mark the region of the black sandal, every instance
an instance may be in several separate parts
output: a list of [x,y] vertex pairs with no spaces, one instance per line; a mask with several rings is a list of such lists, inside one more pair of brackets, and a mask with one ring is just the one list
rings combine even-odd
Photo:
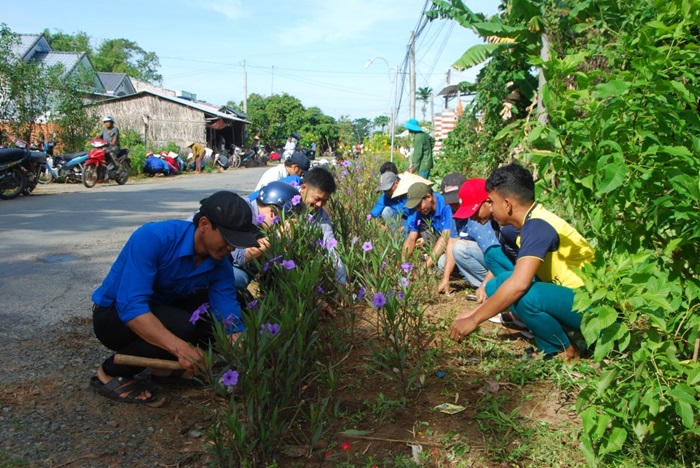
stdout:
[[[96,390],[101,394],[113,400],[124,403],[147,404],[155,402],[157,398],[153,393],[149,399],[136,399],[140,394],[149,389],[147,387],[133,379],[129,380],[123,377],[115,377],[106,384],[102,383],[96,375],[90,379],[90,386]],[[122,397],[121,395],[127,393]]]

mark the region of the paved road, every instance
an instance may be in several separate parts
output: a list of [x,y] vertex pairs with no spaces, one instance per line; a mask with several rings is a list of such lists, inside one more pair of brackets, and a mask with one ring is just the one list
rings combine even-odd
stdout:
[[130,182],[123,186],[111,183],[90,189],[74,184],[52,184],[38,187],[33,196],[0,202],[0,324],[0,341],[28,338],[35,330],[48,331],[51,325],[75,316],[89,316],[91,312],[90,296],[103,279],[130,234],[145,222],[169,219],[185,219],[198,208],[200,200],[217,190],[232,190],[242,194],[250,193],[266,168],[255,168],[200,175],[184,175],[172,178]]

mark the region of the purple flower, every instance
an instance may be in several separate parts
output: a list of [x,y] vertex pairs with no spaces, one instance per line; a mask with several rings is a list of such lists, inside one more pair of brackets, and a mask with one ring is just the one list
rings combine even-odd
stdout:
[[366,292],[363,286],[361,286],[358,291],[357,297],[358,301],[362,301],[364,298],[366,294]]
[[350,167],[351,164],[349,160],[344,160],[342,163],[343,166],[346,167]]
[[298,205],[301,201],[301,195],[296,195],[292,198],[291,202],[293,206],[294,206]]
[[254,301],[250,301],[247,305],[248,308],[252,310],[257,310],[258,306],[258,301],[256,300],[252,300]]
[[280,217],[276,215],[272,219],[272,223],[275,224],[279,223],[280,221]]
[[398,299],[403,300],[405,296],[404,292],[402,291],[398,291],[397,296]]
[[416,223],[416,226],[420,226],[421,222],[421,221],[419,218]]
[[340,175],[341,175],[341,178],[345,178],[346,177],[348,173],[347,174],[347,170],[343,170]]
[[290,270],[296,268],[296,265],[294,261],[292,260],[283,260],[281,263],[282,267],[286,269],[286,270]]
[[194,311],[191,316],[189,320],[190,323],[194,325],[204,314],[208,313],[209,309],[209,303],[204,303]]
[[264,273],[265,272],[269,269],[270,264],[269,262],[265,262],[262,268],[262,272]]
[[313,222],[314,218],[311,214],[309,214],[306,219],[307,219],[307,222]]
[[359,172],[361,170],[361,166],[358,165],[357,167],[356,165],[355,172]]
[[297,186],[298,188],[298,184],[297,181],[291,181],[290,184],[291,186],[296,188]]
[[407,273],[413,270],[413,266],[412,263],[408,262],[406,262],[401,264],[401,269],[406,273]]
[[280,255],[275,257],[274,256],[271,260],[270,258],[270,263],[276,263],[280,261],[283,257],[284,256]]
[[325,243],[325,247],[330,250],[331,249],[333,249],[338,243],[338,241],[334,238],[332,238]]
[[387,262],[386,261],[382,261],[381,265],[380,266],[380,270],[384,268],[385,267]]
[[223,324],[227,326],[228,327],[233,327],[234,323],[235,323],[234,318],[232,315],[230,315],[223,320]]
[[353,237],[353,238],[351,242],[353,245],[357,243],[359,239],[358,237]]
[[363,178],[359,178],[357,179],[359,183],[362,183],[363,182]]
[[266,216],[263,214],[258,214],[255,219],[255,224],[260,225],[264,223],[266,219]]
[[373,248],[372,244],[369,240],[362,245],[362,249],[366,252],[371,251]]
[[373,296],[372,305],[377,308],[382,308],[386,303],[386,299],[383,293],[379,292]]
[[231,369],[229,369],[223,374],[222,379],[223,384],[229,387],[235,386],[237,384],[239,376],[238,372]]
[[316,287],[316,291],[320,294],[324,294],[324,291],[320,285]]
[[401,286],[405,288],[409,286],[409,282],[407,278],[405,277],[401,277],[399,281],[399,286]]
[[280,325],[276,323],[268,323],[266,324],[262,324],[259,332],[261,336],[266,330],[274,337],[279,333]]
[[372,215],[371,214],[367,214],[366,219],[368,221],[372,219]]
[[348,195],[352,193],[352,190],[351,189],[347,189],[346,192]]

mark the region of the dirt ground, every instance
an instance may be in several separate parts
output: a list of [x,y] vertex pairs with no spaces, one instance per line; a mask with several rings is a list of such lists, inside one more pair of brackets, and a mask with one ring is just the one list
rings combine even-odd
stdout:
[[[158,386],[151,382],[150,386],[166,399],[164,406],[153,408],[114,402],[97,394],[87,385],[98,365],[110,353],[94,338],[90,319],[75,319],[23,341],[0,344],[2,360],[0,371],[0,466],[41,466],[60,467],[205,466],[212,462],[206,448],[204,433],[209,423],[207,413],[199,407],[210,402],[211,395],[206,389]],[[365,459],[371,455],[379,466],[388,466],[396,455],[410,456],[415,445],[435,455],[431,466],[448,466],[442,462],[446,446],[458,443],[467,444],[473,460],[488,459],[484,436],[475,423],[475,418],[480,409],[476,404],[485,392],[500,392],[504,395],[526,392],[546,394],[552,391],[548,388],[523,388],[505,383],[479,381],[475,376],[474,365],[485,356],[446,352],[446,361],[425,378],[424,390],[405,408],[392,408],[389,401],[384,407],[376,403],[380,393],[389,398],[395,395],[391,382],[366,374],[367,350],[358,345],[343,365],[339,403],[345,418],[309,457],[281,457],[279,466],[334,466],[341,462]],[[565,396],[555,397],[527,401],[521,412],[552,423],[572,420]],[[464,291],[429,308],[428,316],[437,321],[447,310],[465,306]],[[484,324],[485,327],[499,327],[498,337],[512,341],[514,353],[532,345],[497,324]],[[434,411],[434,406],[446,402],[454,403],[455,392],[466,410],[454,416]],[[348,427],[372,432],[361,437],[345,436],[338,433]],[[341,443],[350,443],[350,448],[344,452],[339,449]],[[440,370],[458,376],[438,376]],[[447,335],[437,333],[436,340],[447,339]],[[356,342],[365,342],[360,331]],[[445,434],[453,434],[451,440],[445,441]],[[333,455],[324,460],[327,451]],[[500,466],[485,463],[481,466]]]

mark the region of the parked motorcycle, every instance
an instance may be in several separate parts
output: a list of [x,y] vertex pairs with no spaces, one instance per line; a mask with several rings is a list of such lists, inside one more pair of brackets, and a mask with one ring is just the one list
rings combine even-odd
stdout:
[[[36,187],[38,183],[39,173],[47,158],[46,154],[42,151],[31,151],[39,148],[29,144],[23,140],[9,135],[9,139],[15,144],[17,150],[23,153],[19,168],[23,171],[25,180],[24,186],[19,192],[25,195],[30,195]],[[17,197],[12,192],[12,198]]]
[[22,193],[26,186],[26,178],[25,173],[21,166],[23,161],[26,156],[27,150],[20,148],[0,148],[0,199],[12,199],[16,198]]
[[254,151],[252,149],[245,152],[241,161],[241,165],[247,168],[252,167],[262,166],[266,165],[269,158],[265,150]]
[[109,180],[114,180],[120,185],[125,184],[128,180],[131,168],[131,163],[128,149],[122,148],[116,157],[116,161],[112,162],[107,162],[107,149],[109,145],[105,140],[98,138],[94,138],[89,143],[93,148],[88,152],[87,159],[84,164],[82,175],[82,182],[88,188],[92,188],[99,182],[105,182]]
[[39,176],[39,183],[44,184],[50,183],[59,178],[64,178],[66,182],[77,183],[82,183],[83,165],[88,158],[88,151],[80,151],[72,153],[60,155],[48,155],[47,161],[42,167]]

